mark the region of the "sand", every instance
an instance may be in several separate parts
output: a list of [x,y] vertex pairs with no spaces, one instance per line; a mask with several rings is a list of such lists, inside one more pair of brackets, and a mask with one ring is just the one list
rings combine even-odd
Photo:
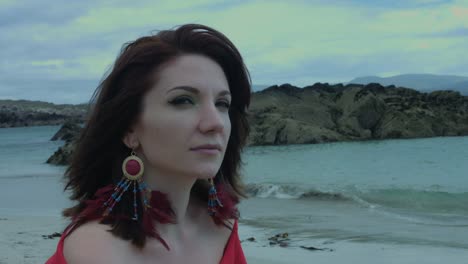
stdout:
[[468,250],[444,248],[433,248],[412,246],[373,244],[363,243],[343,242],[330,246],[335,250],[331,252],[318,251],[312,252],[299,248],[276,248],[253,245],[248,245],[244,243],[243,248],[249,263],[264,264],[268,263],[273,264],[281,263],[296,264],[312,263],[315,264],[325,264],[358,263],[363,264],[368,263],[391,264],[389,263],[402,264],[439,264],[443,263],[458,264],[468,264]]
[[0,264],[15,264],[44,263],[49,256],[54,252],[59,238],[45,239],[42,235],[49,235],[55,232],[61,232],[65,226],[65,221],[58,216],[20,216],[16,215],[12,216],[0,216]]
[[[329,263],[375,263],[384,264],[388,263],[409,264],[423,263],[428,264],[437,263],[468,264],[468,250],[442,247],[414,246],[370,243],[362,243],[343,241],[330,244],[323,244],[323,241],[317,240],[313,246],[321,248],[327,247],[333,251],[311,251],[297,247],[289,247],[270,246],[268,239],[257,237],[253,243],[245,239],[256,235],[252,228],[245,226],[240,222],[239,233],[248,263],[259,264],[275,264],[280,263],[295,264],[314,263],[312,264]],[[59,216],[50,215],[38,216],[12,215],[1,215],[0,220],[0,264],[15,264],[44,263],[51,254],[55,251],[59,238],[50,239],[43,237],[61,231],[66,226],[66,221]]]

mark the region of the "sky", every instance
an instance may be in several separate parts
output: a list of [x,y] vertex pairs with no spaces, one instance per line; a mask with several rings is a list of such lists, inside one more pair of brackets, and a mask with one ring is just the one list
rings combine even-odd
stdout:
[[87,103],[99,82],[110,68],[124,43],[159,30],[169,29],[187,23],[198,23],[207,25],[224,33],[239,49],[251,74],[253,85],[270,85],[288,83],[301,87],[319,82],[337,83],[349,81],[356,77],[375,75],[383,77],[409,73],[468,75],[468,0],[296,0],[284,1],[232,0],[228,1],[206,0],[183,1],[149,0],[132,1],[102,0],[61,1],[57,0],[0,0],[0,99],[18,99],[39,100],[57,103]]

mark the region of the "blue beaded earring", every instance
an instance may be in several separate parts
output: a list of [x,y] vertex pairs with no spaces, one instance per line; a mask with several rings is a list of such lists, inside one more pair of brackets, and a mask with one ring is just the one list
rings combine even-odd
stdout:
[[213,178],[211,178],[210,177],[209,182],[211,185],[210,190],[209,188],[208,203],[208,214],[212,216],[216,214],[218,206],[219,207],[223,207],[223,205],[220,201],[217,195],[217,193],[213,180]]
[[136,221],[138,220],[137,207],[137,193],[143,193],[143,201],[144,209],[150,207],[147,197],[148,191],[147,185],[143,182],[142,177],[144,170],[144,166],[142,160],[137,156],[132,149],[131,155],[124,160],[122,164],[122,169],[124,177],[120,180],[115,188],[113,193],[111,196],[102,206],[106,208],[103,214],[105,216],[109,215],[112,211],[116,203],[120,201],[124,193],[128,190],[131,185],[133,185],[133,196],[134,200],[133,204],[134,210],[134,215],[132,220]]

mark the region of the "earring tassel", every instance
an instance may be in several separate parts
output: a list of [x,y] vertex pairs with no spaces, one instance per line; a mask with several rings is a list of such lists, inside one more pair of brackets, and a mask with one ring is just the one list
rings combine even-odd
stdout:
[[219,199],[218,198],[217,192],[215,186],[212,184],[209,190],[208,210],[209,215],[213,216],[214,214],[215,216],[219,207],[223,207],[223,205]]
[[229,219],[237,219],[239,215],[236,206],[239,200],[235,197],[228,194],[225,190],[222,184],[218,184],[214,187],[216,192],[211,191],[210,187],[209,197],[212,197],[210,193],[216,193],[215,197],[218,199],[213,199],[213,201],[208,203],[217,204],[216,200],[220,201],[223,207],[216,207],[216,205],[213,209],[207,208],[209,209],[209,213],[212,217],[215,223],[219,225],[225,224],[225,221]]
[[109,215],[112,211],[116,203],[120,201],[123,195],[128,189],[130,185],[132,182],[131,181],[126,179],[122,179],[117,185],[115,189],[114,188],[114,192],[111,196],[103,205],[103,207],[106,207],[105,212],[104,210],[103,216],[105,216]]

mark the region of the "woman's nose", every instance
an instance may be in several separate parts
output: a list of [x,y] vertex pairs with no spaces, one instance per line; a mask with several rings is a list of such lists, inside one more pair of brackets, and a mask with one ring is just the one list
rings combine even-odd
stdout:
[[200,112],[199,123],[199,130],[204,133],[211,132],[219,132],[223,131],[225,125],[223,116],[221,116],[225,113],[221,113],[219,109],[213,104],[208,104],[210,105],[205,105]]

